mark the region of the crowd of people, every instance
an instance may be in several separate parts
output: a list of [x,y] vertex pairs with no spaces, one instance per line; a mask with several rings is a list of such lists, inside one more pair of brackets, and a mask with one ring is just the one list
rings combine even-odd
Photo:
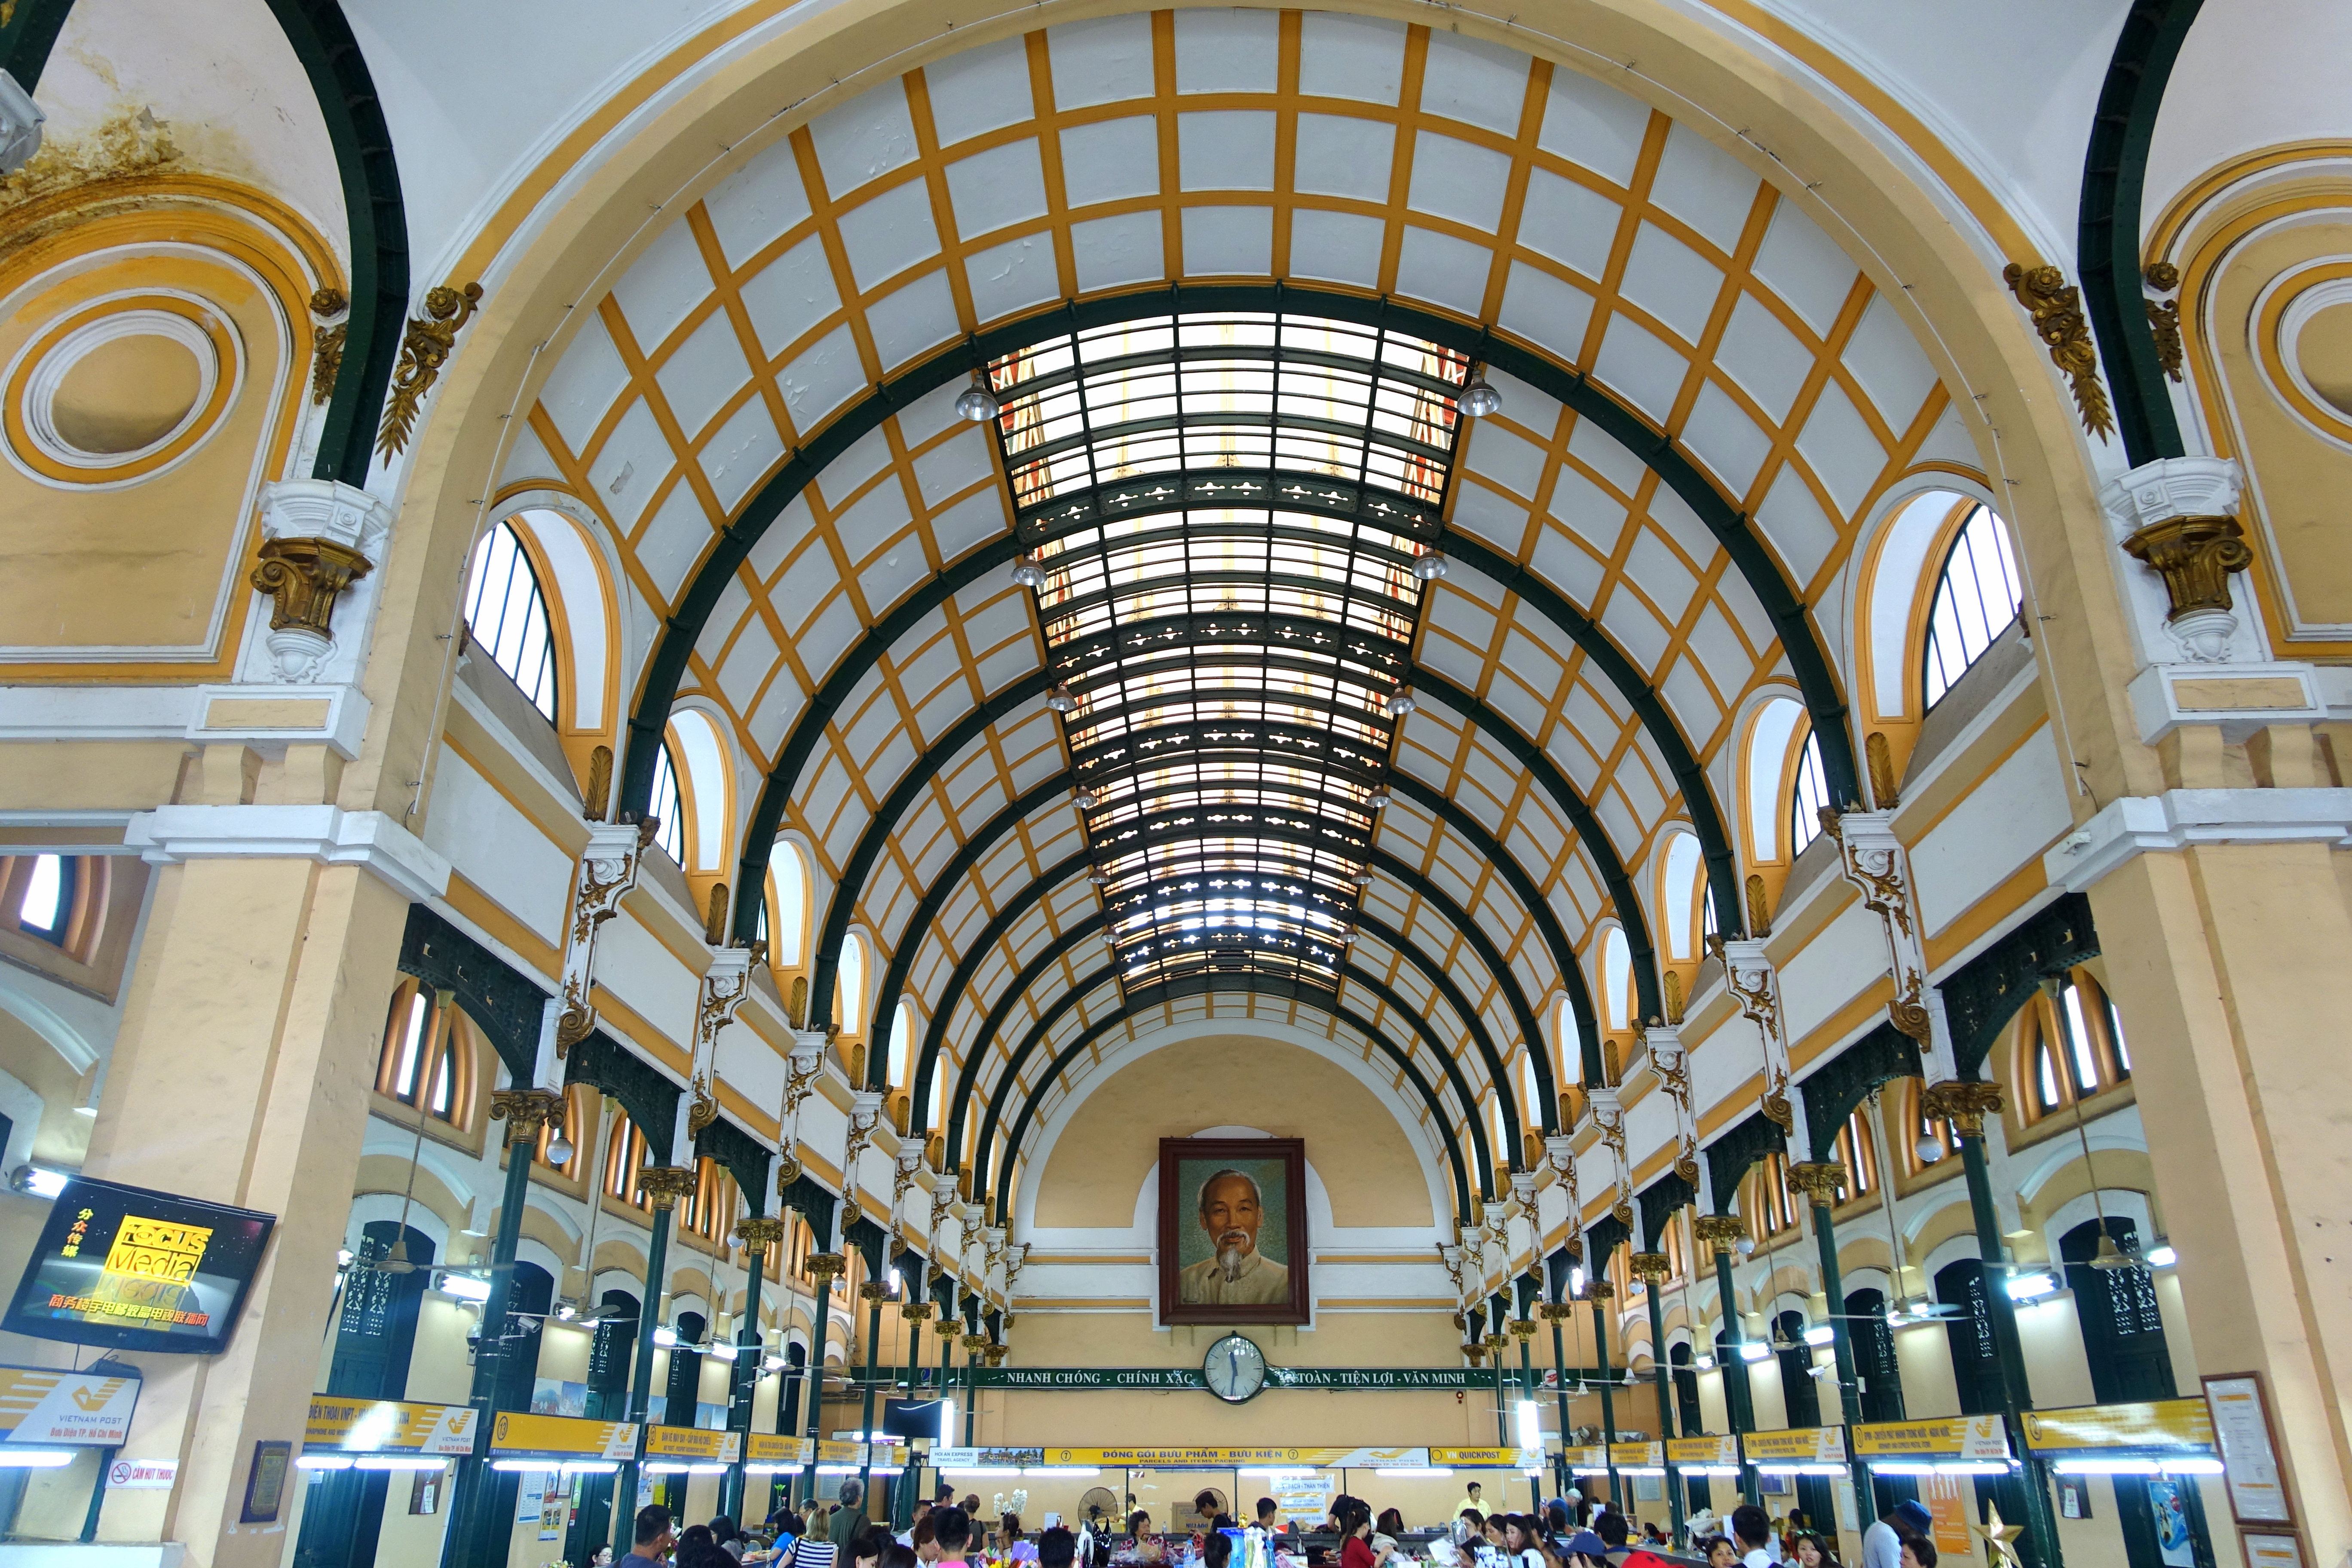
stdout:
[[[1116,1520],[1089,1519],[1075,1531],[1055,1523],[1030,1539],[1018,1514],[1004,1513],[992,1531],[980,1517],[977,1495],[957,1503],[950,1489],[917,1503],[908,1529],[897,1534],[867,1519],[862,1489],[850,1480],[835,1504],[815,1506],[807,1517],[781,1503],[758,1528],[747,1531],[727,1515],[680,1531],[667,1507],[649,1505],[636,1514],[634,1550],[617,1568],[1111,1568],[1114,1562],[1185,1568],[1234,1568],[1237,1525],[1213,1493],[1195,1500],[1205,1528],[1170,1538],[1156,1534],[1147,1510],[1129,1514],[1123,1540],[1115,1535]],[[1485,1510],[1474,1481],[1448,1525],[1419,1542],[1435,1568],[1670,1568],[1665,1533],[1572,1491],[1533,1514]],[[1268,1568],[1403,1568],[1416,1561],[1401,1512],[1342,1493],[1331,1501],[1321,1531],[1339,1540],[1335,1558],[1310,1553],[1274,1498],[1258,1498],[1250,1523],[1262,1533]],[[1814,1531],[1800,1510],[1778,1521],[1752,1503],[1741,1503],[1721,1518],[1703,1511],[1690,1521],[1687,1553],[1713,1568],[1840,1568],[1834,1536]],[[1938,1568],[1930,1513],[1917,1501],[1904,1501],[1864,1532],[1860,1568]]]

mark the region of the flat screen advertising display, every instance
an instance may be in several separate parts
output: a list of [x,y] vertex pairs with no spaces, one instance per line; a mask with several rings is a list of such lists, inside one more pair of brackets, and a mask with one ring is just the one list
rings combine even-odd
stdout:
[[68,1179],[0,1326],[9,1331],[40,1338],[134,1351],[215,1354],[226,1348],[274,1225],[273,1215],[89,1178]]

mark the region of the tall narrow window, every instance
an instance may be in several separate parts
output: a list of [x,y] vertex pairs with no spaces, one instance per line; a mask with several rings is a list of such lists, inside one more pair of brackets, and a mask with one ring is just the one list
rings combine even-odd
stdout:
[[377,1092],[404,1104],[419,1107],[431,1118],[457,1128],[467,1124],[470,1092],[470,1057],[461,1034],[462,1017],[453,1007],[445,1017],[434,994],[411,979],[396,991],[388,1016],[379,1064]]
[[510,524],[502,521],[487,532],[476,548],[465,615],[473,646],[487,653],[551,723],[555,720],[557,705],[556,668],[546,603],[530,560]]
[[2029,1118],[2063,1108],[2117,1086],[2130,1078],[2128,1063],[2115,1007],[2087,969],[2077,967],[2058,979],[2053,989],[2035,996],[2020,1014],[2020,1058],[2034,1089]]
[[659,818],[655,841],[669,854],[674,863],[684,866],[683,809],[677,774],[669,746],[665,740],[657,753],[651,796],[652,811]]
[[1816,737],[1809,731],[1799,761],[1790,798],[1790,837],[1792,857],[1803,851],[1822,833],[1819,813],[1831,805]]
[[1845,1195],[1848,1202],[1875,1191],[1878,1184],[1875,1167],[1874,1141],[1863,1111],[1858,1110],[1849,1116],[1836,1141],[1836,1158],[1846,1169],[1849,1179]]
[[18,926],[27,933],[61,947],[65,945],[71,922],[79,864],[75,858],[47,854],[32,857],[31,868],[18,909]]
[[845,938],[836,973],[836,1004],[842,1034],[855,1037],[864,1029],[865,947],[858,936],[852,934]]
[[906,1002],[902,1001],[895,1007],[887,1048],[887,1070],[888,1084],[895,1089],[907,1087],[912,1029],[911,1009]]
[[797,970],[806,965],[805,942],[806,916],[809,893],[806,862],[798,845],[789,841],[779,841],[774,860],[777,900],[774,944],[772,949],[777,967]]
[[1990,509],[1979,505],[1968,516],[1944,563],[1931,609],[1926,643],[1924,692],[1926,705],[1931,708],[1987,650],[2017,617],[2022,602],[2016,564],[2005,525]]
[[625,1115],[615,1117],[607,1136],[604,1184],[605,1195],[650,1212],[651,1199],[637,1187],[638,1173],[647,1162],[648,1149],[643,1134]]
[[1563,995],[1558,1002],[1555,1009],[1556,1029],[1555,1046],[1559,1060],[1563,1063],[1575,1082],[1580,1084],[1584,1081],[1582,1041],[1574,1009],[1569,999]]

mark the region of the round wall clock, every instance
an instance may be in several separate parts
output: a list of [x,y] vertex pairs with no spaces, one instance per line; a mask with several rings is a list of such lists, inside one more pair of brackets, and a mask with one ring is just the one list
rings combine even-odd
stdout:
[[1253,1342],[1237,1332],[1222,1337],[1210,1347],[1202,1364],[1202,1377],[1210,1392],[1229,1404],[1245,1403],[1265,1386],[1268,1368],[1263,1352]]

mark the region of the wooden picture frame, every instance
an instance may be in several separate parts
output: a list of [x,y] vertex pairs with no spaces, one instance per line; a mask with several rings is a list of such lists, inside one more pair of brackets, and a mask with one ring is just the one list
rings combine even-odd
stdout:
[[2262,1374],[2251,1372],[2202,1375],[2200,1382],[2214,1427],[2216,1448],[2225,1465],[2224,1480],[2236,1525],[2261,1531],[2292,1531],[2297,1523],[2293,1498],[2278,1458],[2276,1434]]
[[[1161,1139],[1158,1230],[1160,1321],[1160,1325],[1305,1325],[1309,1321],[1310,1258],[1306,1218],[1304,1142],[1297,1139]],[[1247,1234],[1249,1245],[1233,1249],[1239,1257],[1222,1261],[1201,1217],[1203,1200],[1225,1204],[1235,1228]],[[1213,1195],[1206,1189],[1222,1176],[1239,1176],[1256,1191],[1255,1222],[1250,1222],[1243,1183],[1226,1179]],[[1269,1265],[1284,1270],[1280,1279],[1267,1273]]]
[[255,1443],[240,1513],[240,1523],[276,1523],[282,1512],[293,1445],[290,1440],[258,1440]]

